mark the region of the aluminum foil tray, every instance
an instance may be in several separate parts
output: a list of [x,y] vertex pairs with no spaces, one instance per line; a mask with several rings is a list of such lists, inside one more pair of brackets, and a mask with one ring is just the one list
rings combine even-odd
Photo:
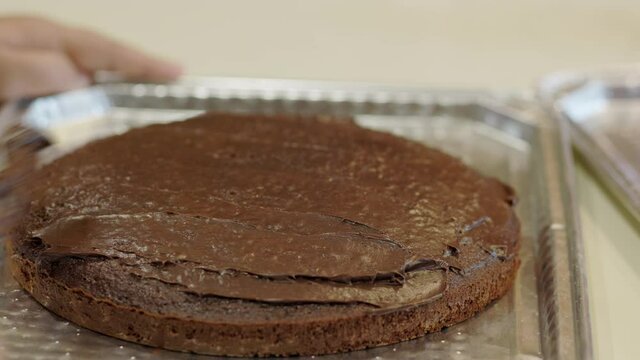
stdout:
[[553,115],[569,123],[573,141],[585,160],[601,178],[604,183],[629,211],[633,215],[640,221],[640,65],[628,65],[587,72],[568,72],[551,75],[541,83],[540,95]]
[[[523,225],[522,264],[512,291],[474,318],[423,338],[394,345],[339,355],[325,356],[325,360],[361,359],[591,359],[591,344],[582,258],[582,246],[571,192],[572,162],[566,136],[553,119],[548,118],[531,102],[510,96],[499,96],[478,92],[435,91],[356,84],[276,80],[209,78],[193,78],[171,85],[134,84],[101,84],[88,89],[41,98],[14,106],[4,123],[4,150],[0,150],[0,162],[4,158],[5,171],[19,167],[7,153],[21,144],[36,144],[41,133],[52,143],[38,151],[39,160],[45,162],[93,139],[123,132],[132,127],[181,119],[206,110],[242,112],[352,115],[362,125],[415,139],[453,154],[485,174],[497,177],[515,187],[520,199],[517,210]],[[51,314],[22,291],[5,271],[0,274],[0,359],[205,359],[209,357],[161,350],[132,344],[92,332]],[[11,205],[17,195],[6,181],[0,187],[0,224],[8,224],[12,214]],[[18,131],[7,122],[19,123]]]

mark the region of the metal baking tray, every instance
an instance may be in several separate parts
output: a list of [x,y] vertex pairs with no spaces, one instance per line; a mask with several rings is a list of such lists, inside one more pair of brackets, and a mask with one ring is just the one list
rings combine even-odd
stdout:
[[550,75],[541,82],[540,95],[552,115],[568,122],[571,130],[572,140],[584,159],[597,174],[610,191],[615,195],[631,214],[640,219],[640,64],[624,65],[597,70],[578,72],[564,72]]
[[[590,359],[592,355],[581,242],[571,189],[572,161],[566,135],[556,121],[548,117],[532,102],[521,97],[477,92],[438,91],[371,85],[301,81],[217,78],[192,78],[168,85],[112,83],[14,105],[10,116],[20,127],[5,127],[5,171],[22,165],[12,162],[7,149],[36,144],[40,133],[53,144],[37,152],[40,161],[46,162],[92,139],[123,132],[132,127],[181,119],[206,110],[240,112],[350,115],[362,125],[418,140],[457,156],[469,165],[514,186],[520,198],[517,211],[522,222],[522,264],[512,291],[472,319],[419,339],[389,346],[338,355],[324,356],[327,360],[360,359]],[[135,359],[197,359],[207,357],[155,349],[120,341],[79,327],[46,311],[25,292],[5,272],[0,274],[0,359],[64,359],[68,358]],[[0,187],[0,208],[5,219],[11,216],[10,206],[17,195],[7,182]]]

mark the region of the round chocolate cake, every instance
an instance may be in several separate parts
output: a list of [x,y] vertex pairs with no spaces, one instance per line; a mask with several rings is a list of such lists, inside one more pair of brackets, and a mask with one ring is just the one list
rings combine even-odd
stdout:
[[364,129],[342,118],[207,114],[186,121],[145,127],[91,143],[43,167],[37,172],[27,215],[9,246],[12,271],[18,282],[49,310],[82,326],[121,339],[176,350],[219,355],[251,356],[327,354],[389,344],[421,336],[469,318],[510,289],[518,266],[519,224],[513,209],[515,198],[512,190],[495,179],[484,177],[454,158],[423,145],[385,133]]

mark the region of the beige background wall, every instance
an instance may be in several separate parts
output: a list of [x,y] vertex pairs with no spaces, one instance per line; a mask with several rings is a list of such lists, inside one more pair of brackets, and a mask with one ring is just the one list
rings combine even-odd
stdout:
[[[35,12],[77,25],[88,26],[184,63],[191,74],[354,80],[435,86],[510,89],[529,89],[540,75],[559,69],[590,66],[604,63],[640,61],[640,1],[417,1],[206,1],[191,0],[171,1],[100,1],[61,0],[53,1],[5,0],[0,3],[0,13],[16,12],[29,13]],[[587,254],[594,337],[599,359],[640,359],[637,325],[640,321],[640,233],[635,222],[628,219],[594,181],[592,176],[579,165],[577,186]]]

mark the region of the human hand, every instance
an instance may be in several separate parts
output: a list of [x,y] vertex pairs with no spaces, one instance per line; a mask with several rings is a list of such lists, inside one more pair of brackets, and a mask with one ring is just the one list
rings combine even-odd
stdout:
[[115,71],[130,80],[149,81],[168,81],[177,78],[182,71],[178,65],[152,57],[91,31],[68,27],[45,19],[29,17],[0,17],[0,101],[48,94],[83,87],[90,84],[96,71],[103,70]]

